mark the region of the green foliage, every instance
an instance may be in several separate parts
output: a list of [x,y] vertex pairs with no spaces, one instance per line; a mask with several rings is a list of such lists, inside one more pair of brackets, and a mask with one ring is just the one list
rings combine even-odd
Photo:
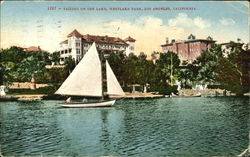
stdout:
[[225,87],[225,89],[229,90],[237,94],[238,95],[242,95],[245,93],[250,91],[250,50],[246,50],[242,49],[243,43],[239,43],[230,42],[229,46],[228,44],[228,49],[230,49],[230,51],[228,51],[227,57],[220,58],[219,65],[221,65],[217,67],[216,71],[218,74],[217,80]]
[[34,56],[29,56],[31,57],[28,57],[22,60],[20,64],[18,64],[18,66],[17,70],[18,76],[21,81],[30,81],[32,77],[41,73],[45,70],[46,61],[45,63],[43,60],[39,60],[38,56],[36,59]]
[[62,83],[65,79],[66,81],[66,79],[68,75],[68,71],[63,68],[53,68],[51,69],[47,69],[42,73],[39,74],[35,76],[36,83]]
[[71,57],[67,58],[66,59],[64,62],[65,68],[68,72],[70,74],[73,70],[75,68],[76,64],[75,60]]
[[49,55],[51,56],[49,56],[52,63],[53,63],[57,65],[58,65],[60,61],[60,52],[53,52],[53,53]]
[[13,46],[11,47],[6,49],[2,49],[1,52],[1,62],[8,62],[19,63],[25,58],[29,56],[31,56],[26,52],[25,52],[23,48],[15,46]]
[[[165,53],[153,52],[151,56],[152,60],[147,60],[147,55],[142,52],[137,56],[133,54],[126,56],[121,53],[111,53],[107,58],[110,64],[110,65],[122,86],[129,90],[129,85],[134,84],[139,84],[143,86],[149,84],[151,91],[159,92],[163,94],[169,94],[175,91],[177,87],[173,86],[176,80],[181,81],[182,87],[189,88],[194,85],[197,84],[218,85],[239,95],[249,92],[250,88],[250,54],[249,50],[243,49],[243,44],[240,40],[237,42],[230,42],[227,47],[227,51],[223,51],[220,45],[215,45],[208,51],[203,52],[193,63],[183,62],[181,67],[180,65],[180,61],[176,53],[169,52]],[[57,51],[51,54],[45,52],[27,52],[22,49],[24,48],[13,46],[9,48],[0,50],[0,84],[7,84],[16,81],[29,81],[33,75],[38,83],[62,83],[76,66],[74,59],[68,57],[64,63],[66,68],[46,69],[44,65],[51,64],[51,62],[58,64],[60,55]]]
[[[4,84],[7,85],[15,81],[30,81],[33,75],[37,78],[38,74],[40,76],[45,76],[42,78],[45,78],[46,72],[45,65],[51,64],[51,62],[57,60],[58,62],[58,58],[57,58],[59,54],[57,53],[51,55],[47,52],[30,52],[24,51],[24,49],[20,47],[14,46],[11,47],[6,49],[1,49],[0,52],[0,84]],[[62,76],[57,73],[59,78],[60,77]],[[61,77],[64,78],[66,77]]]
[[124,69],[125,59],[125,55],[121,53],[115,54],[116,53],[112,53],[108,56],[107,60],[108,60],[111,67],[114,72],[114,74],[115,74],[117,78],[120,83],[124,83],[125,80],[122,78],[127,77],[124,74]]
[[191,64],[193,65],[188,65],[186,69],[181,72],[181,78],[195,78],[193,79],[187,79],[191,82],[198,84],[220,84],[223,88],[235,93],[238,95],[242,95],[245,93],[250,91],[250,62],[250,55],[249,50],[243,49],[243,42],[242,44],[239,39],[238,42],[230,42],[227,46],[227,50],[222,50],[220,45],[214,45],[209,51],[203,52],[201,56],[197,58],[198,59]]
[[51,86],[44,87],[35,89],[36,90],[26,89],[9,89],[8,95],[9,94],[17,95],[26,94],[47,94],[51,95],[49,94],[54,94],[57,89],[58,86],[51,85]]
[[[143,86],[147,85],[148,84],[150,85],[150,89],[151,91],[155,91],[160,90],[163,94],[165,90],[165,92],[169,93],[168,90],[172,91],[172,88],[168,85],[170,81],[170,75],[169,75],[171,68],[171,56],[172,54],[173,77],[173,81],[178,78],[177,77],[178,71],[177,67],[179,66],[180,60],[179,60],[177,55],[173,53],[173,54],[167,53],[169,54],[161,54],[157,52],[154,52],[155,56],[156,55],[160,54],[160,58],[155,57],[156,63],[155,65],[152,60],[147,60],[147,55],[146,57],[145,53],[141,52],[138,57],[137,55],[131,54],[128,56],[123,55],[125,54],[119,54],[111,53],[108,58],[108,60],[114,72],[118,78],[119,82],[124,84],[124,88],[128,90],[129,91],[130,89],[126,86],[133,84],[139,84]],[[164,68],[166,69],[161,69]]]
[[157,78],[156,82],[167,82],[169,84],[174,84],[175,80],[177,80],[179,72],[179,67],[180,61],[176,53],[170,52],[166,52],[168,53],[162,53],[161,52],[160,57],[157,61],[156,59],[156,78]]
[[13,46],[12,47],[5,49],[1,49],[0,52],[0,84],[4,84],[7,85],[13,81],[17,78],[16,71],[15,73],[18,63],[20,63],[23,59],[29,55],[23,50],[24,49],[19,47]]
[[217,77],[216,69],[219,65],[219,61],[222,57],[222,53],[221,46],[216,44],[208,51],[203,52],[193,63],[194,66],[198,67],[198,71],[194,71],[196,72],[196,78],[195,82],[198,84],[206,84],[217,83],[216,79]]
[[178,86],[176,85],[171,86],[166,83],[162,83],[159,85],[155,86],[151,86],[151,91],[155,92],[156,91],[160,93],[158,94],[169,95],[172,93],[176,93],[177,91]]

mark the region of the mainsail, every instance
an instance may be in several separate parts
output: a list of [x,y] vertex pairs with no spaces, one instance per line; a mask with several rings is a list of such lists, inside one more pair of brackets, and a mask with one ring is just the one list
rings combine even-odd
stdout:
[[107,60],[106,61],[106,66],[107,82],[107,93],[110,95],[125,95],[125,94],[120,85],[111,68]]
[[101,62],[98,53],[96,49],[96,45],[94,42],[83,58],[78,64],[69,76],[64,82],[61,86],[56,92],[55,94],[67,95],[84,96],[94,96],[101,97],[102,95],[102,87],[101,80],[102,82],[101,69]]

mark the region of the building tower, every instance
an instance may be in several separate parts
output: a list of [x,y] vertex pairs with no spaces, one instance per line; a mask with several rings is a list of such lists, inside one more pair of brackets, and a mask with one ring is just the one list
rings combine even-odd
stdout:
[[128,47],[127,47],[125,52],[127,56],[131,53],[135,53],[135,42],[136,40],[129,36],[129,38],[128,36],[125,40],[124,38],[125,41],[128,45]]
[[79,62],[81,58],[81,48],[82,40],[82,36],[76,29],[74,30],[67,36],[68,40],[68,45],[70,50],[71,48],[70,56],[72,56],[73,59],[77,62]]

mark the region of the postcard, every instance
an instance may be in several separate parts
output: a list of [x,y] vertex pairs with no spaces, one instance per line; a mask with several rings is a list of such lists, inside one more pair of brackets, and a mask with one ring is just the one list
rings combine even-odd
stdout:
[[249,142],[249,114],[250,78],[249,63],[250,59],[249,28],[249,1],[243,1],[1,1],[0,76],[0,156],[174,156],[248,156],[250,151]]

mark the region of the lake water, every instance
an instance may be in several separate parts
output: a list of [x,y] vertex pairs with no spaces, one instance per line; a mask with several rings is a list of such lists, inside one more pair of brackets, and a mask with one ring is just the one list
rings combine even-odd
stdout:
[[249,112],[250,114],[249,98],[234,98],[226,97],[202,98],[169,98],[155,99],[133,100],[119,100],[112,108],[90,108],[86,109],[82,108],[75,109],[63,108],[57,106],[62,101],[42,101],[25,103],[15,102],[0,102],[0,146],[2,155],[10,156],[14,155],[19,156],[23,155],[34,156],[40,155],[45,156],[131,156],[176,156],[180,157],[195,156],[221,156],[238,155],[248,147],[249,141],[248,135],[250,128]]

